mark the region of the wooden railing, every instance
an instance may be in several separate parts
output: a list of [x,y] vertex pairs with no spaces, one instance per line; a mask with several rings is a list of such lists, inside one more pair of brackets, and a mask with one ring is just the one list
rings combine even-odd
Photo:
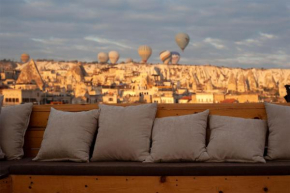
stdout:
[[[265,110],[263,103],[250,103],[246,104],[159,104],[157,113],[156,117],[176,116],[197,113],[209,109],[211,115],[217,115],[237,117],[257,119],[262,119],[266,120],[267,118]],[[51,107],[59,110],[68,111],[72,112],[85,111],[98,108],[97,103],[92,105],[44,105],[34,106],[31,116],[30,124],[25,136],[25,142],[24,146],[25,156],[32,157],[36,156],[41,144],[43,136],[47,123]],[[123,105],[123,104],[119,106],[137,105],[135,104],[129,104]],[[286,105],[290,106],[290,104],[280,104],[282,105]]]

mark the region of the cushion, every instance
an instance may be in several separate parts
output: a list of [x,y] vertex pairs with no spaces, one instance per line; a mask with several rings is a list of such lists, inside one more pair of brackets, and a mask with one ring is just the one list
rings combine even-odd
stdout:
[[1,110],[3,103],[3,95],[0,95],[0,112],[1,114]]
[[[3,159],[4,159],[5,155],[2,150],[1,148],[1,144],[0,146],[0,160]],[[3,101],[3,95],[0,95],[0,115],[1,113],[1,109]]]
[[210,138],[208,146],[207,151],[210,157],[210,162],[260,162],[265,163],[263,156],[266,138],[267,126],[266,121],[253,119],[236,118],[232,117],[220,116],[210,116],[209,126],[210,128]]
[[0,145],[0,160],[3,159],[4,159],[5,155],[2,150]]
[[[25,158],[20,160],[6,161],[1,161],[0,174],[1,179],[1,170],[4,169],[3,174],[10,173],[10,175],[59,175],[60,179],[62,175],[73,176],[158,176],[160,179],[160,176],[234,176],[259,176],[263,175],[268,177],[272,175],[290,175],[290,161],[278,162],[280,161],[269,161],[266,163],[211,163],[205,162],[177,163],[156,163],[128,162],[91,162],[87,163],[69,162],[39,162],[31,161],[31,158]],[[193,183],[200,183],[193,180]],[[99,184],[103,183],[101,180]]]
[[271,160],[277,159],[278,160],[290,160],[290,138],[289,140],[290,134],[290,107],[288,106],[277,105],[268,103],[265,103],[266,112],[267,112],[269,130],[268,145],[268,149],[266,159]]
[[150,156],[147,157],[146,162],[165,162],[198,161],[205,161],[209,159],[209,157],[206,151],[206,135],[207,121],[209,110],[200,113],[189,115],[168,117],[162,118],[156,118],[154,122],[152,138],[152,146]]
[[132,161],[144,161],[149,154],[150,144],[150,140],[153,122],[154,121],[157,109],[157,103],[151,103],[153,104],[148,104],[133,106],[124,107],[118,106],[103,105],[99,105],[100,110],[99,125],[98,133],[93,154],[91,161],[111,161],[115,160]]
[[[5,161],[1,161],[0,164],[1,164],[0,171],[0,180],[8,177],[9,175],[9,166],[3,165],[3,162]],[[2,187],[2,184],[1,185]]]
[[89,157],[90,147],[94,138],[97,129],[97,125],[99,113],[99,109],[81,112],[66,112],[58,110],[51,108],[48,123],[44,133],[44,137],[38,155],[32,160],[49,161],[66,161],[85,162],[89,162]]
[[16,106],[3,107],[0,116],[0,144],[1,148],[5,155],[8,160],[19,159],[23,157],[24,153],[23,151],[24,137],[26,130],[27,130],[33,105],[32,103],[25,103],[27,104],[15,105]]

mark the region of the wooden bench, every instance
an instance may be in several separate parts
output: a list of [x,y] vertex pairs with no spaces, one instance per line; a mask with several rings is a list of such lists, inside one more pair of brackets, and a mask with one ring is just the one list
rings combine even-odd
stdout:
[[[290,168],[282,173],[284,174],[266,175],[218,175],[210,176],[206,175],[186,176],[134,176],[130,175],[120,176],[92,175],[85,176],[71,175],[18,175],[12,174],[5,178],[0,180],[0,193],[11,192],[43,192],[41,193],[52,192],[58,193],[67,192],[151,192],[155,193],[172,192],[214,192],[218,193],[237,192],[290,192]],[[158,104],[157,117],[177,116],[195,113],[210,109],[210,114],[217,115],[267,120],[264,104],[169,104]],[[61,110],[74,112],[83,111],[99,108],[97,104],[93,105],[46,105],[34,106],[29,126],[25,136],[24,152],[26,157],[32,157],[36,156],[41,144],[51,107]]]

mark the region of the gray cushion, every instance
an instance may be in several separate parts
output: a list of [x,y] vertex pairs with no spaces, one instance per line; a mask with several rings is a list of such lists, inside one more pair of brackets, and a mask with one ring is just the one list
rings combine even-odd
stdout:
[[207,151],[210,157],[210,162],[261,162],[265,163],[263,156],[266,138],[267,126],[266,121],[253,119],[236,118],[232,117],[218,116],[210,116],[209,126],[210,128],[210,138],[208,146]]
[[3,107],[0,116],[0,145],[5,155],[8,160],[19,159],[23,158],[24,152],[23,153],[24,136],[26,131],[29,123],[33,104],[32,103],[28,103],[26,104],[18,105],[6,107]]
[[[0,160],[3,159],[4,159],[5,155],[2,150],[1,147],[1,143],[0,145]],[[1,111],[3,100],[3,95],[0,95],[0,113],[1,115]]]
[[277,105],[268,103],[265,103],[266,110],[268,119],[269,132],[268,143],[268,149],[266,159],[271,160],[277,159],[278,160],[290,160],[290,107],[288,106]]
[[177,116],[161,118],[156,118],[154,122],[152,138],[152,146],[150,156],[147,157],[146,162],[163,162],[200,161],[205,161],[209,159],[209,157],[206,151],[206,135],[207,121],[209,110],[200,113],[188,115],[181,116]]
[[1,110],[3,103],[3,95],[0,95],[0,112],[1,114]]
[[61,111],[51,108],[48,123],[45,131],[43,140],[38,154],[34,160],[47,161],[66,161],[85,162],[89,162],[89,155],[90,147],[94,138],[95,133],[97,129],[97,125],[99,113],[99,110],[94,110],[83,112],[67,112]]
[[[191,176],[192,183],[198,183],[198,179],[194,180],[192,176],[263,176],[266,178],[272,175],[286,175],[290,176],[290,161],[281,162],[277,161],[269,161],[266,163],[207,163],[203,162],[179,163],[156,163],[128,162],[91,162],[87,163],[67,162],[39,162],[31,161],[31,158],[25,158],[20,160],[6,161],[1,161],[0,174],[0,179],[2,174],[7,176],[10,172],[10,175],[59,175],[60,180],[62,175],[73,176],[158,176],[160,179],[160,176]],[[99,183],[100,186],[103,182],[98,178],[94,178],[95,183]],[[206,189],[202,192],[208,192]],[[134,184],[134,181],[130,182]],[[227,181],[225,182],[229,183],[231,182]]]
[[99,126],[98,133],[94,150],[93,155],[91,161],[111,161],[115,160],[132,161],[144,161],[149,154],[151,132],[157,109],[157,104],[153,103],[154,104],[147,104],[135,106],[123,107],[119,106],[99,105],[101,112],[100,111]]
[[3,159],[4,159],[5,155],[2,150],[0,145],[0,160]]

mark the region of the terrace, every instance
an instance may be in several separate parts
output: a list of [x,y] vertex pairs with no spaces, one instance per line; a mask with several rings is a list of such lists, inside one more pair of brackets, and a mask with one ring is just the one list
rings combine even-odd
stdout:
[[[20,160],[8,161],[1,161],[1,174],[0,187],[1,193],[24,192],[128,192],[216,192],[220,193],[225,192],[287,192],[290,188],[290,161],[268,161],[265,163],[241,163],[187,162],[155,163],[148,163],[124,161],[79,163],[64,161],[45,162],[37,161],[31,161],[39,152],[43,140],[43,136],[48,126],[49,116],[52,108],[63,111],[70,112],[82,112],[100,108],[98,104],[93,104],[89,105],[41,105],[33,106],[28,128],[25,135],[24,142],[24,158]],[[264,104],[260,103],[254,104],[158,104],[156,118],[177,117],[188,115],[199,114],[208,108],[211,115],[215,115],[244,118],[251,120],[267,120],[267,115]],[[207,130],[206,144],[210,144],[210,136],[209,127]],[[129,107],[137,104],[117,105],[118,106]],[[278,104],[290,108],[290,104]],[[269,146],[265,145],[265,155]]]

